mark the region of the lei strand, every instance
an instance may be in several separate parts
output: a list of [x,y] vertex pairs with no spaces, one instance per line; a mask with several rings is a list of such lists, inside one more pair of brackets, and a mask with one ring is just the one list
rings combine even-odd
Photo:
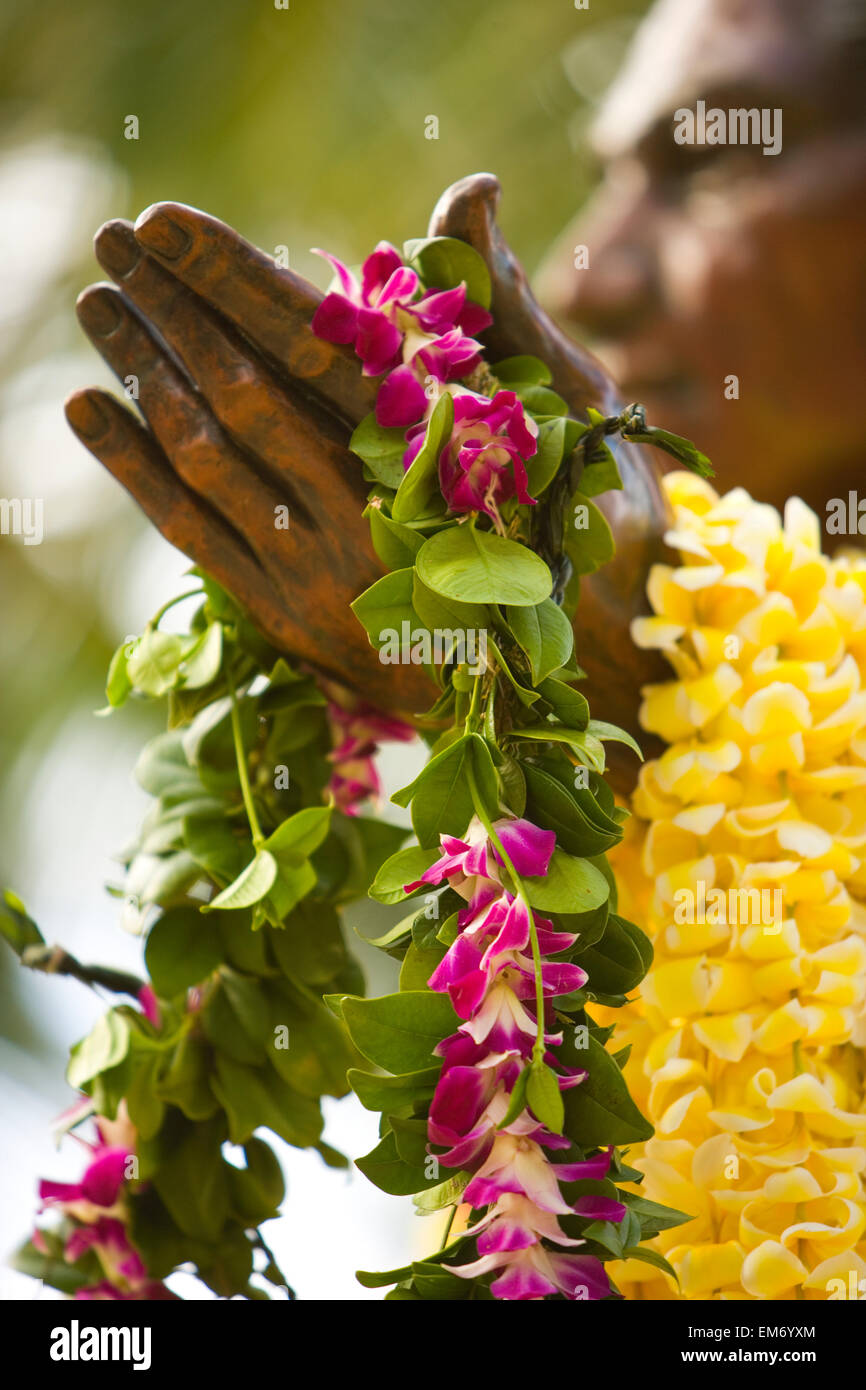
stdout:
[[[622,887],[651,929],[656,954],[638,1006],[630,1006],[616,1037],[634,1045],[628,1075],[657,1132],[632,1159],[650,1195],[694,1213],[692,1223],[656,1242],[677,1272],[680,1283],[631,1262],[617,1271],[630,1296],[647,1298],[862,1299],[866,1290],[866,1106],[863,1101],[866,978],[866,798],[866,563],[862,554],[821,555],[819,518],[795,498],[783,516],[738,489],[721,498],[699,479],[676,473],[665,480],[675,519],[669,543],[681,552],[679,565],[654,567],[647,588],[654,616],[636,621],[634,639],[666,654],[674,678],[644,691],[642,722],[670,745],[662,757],[642,768],[628,834],[613,858]],[[739,889],[780,899],[778,913],[741,915]],[[693,903],[702,883],[707,906],[697,915]]]
[[[616,914],[615,889],[603,855],[621,838],[621,816],[603,779],[605,740],[619,740],[639,751],[628,734],[593,718],[578,690],[572,626],[580,574],[594,570],[612,551],[610,531],[591,497],[621,484],[606,434],[648,435],[639,406],[608,422],[592,411],[587,425],[571,420],[543,362],[524,356],[488,365],[474,336],[489,325],[490,281],[482,258],[459,240],[435,238],[397,249],[381,242],[356,276],[329,254],[336,279],[312,322],[319,337],[353,345],[367,375],[383,376],[374,411],[356,430],[351,443],[372,486],[367,512],[374,546],[389,571],[352,604],[382,662],[416,660],[428,667],[441,692],[427,716],[432,757],[420,775],[392,799],[410,810],[418,846],[399,851],[383,865],[370,893],[384,903],[424,897],[378,944],[401,962],[400,992],[376,999],[334,994],[329,999],[360,1053],[386,1075],[353,1068],[348,1078],[365,1107],[382,1112],[381,1141],[357,1166],[384,1191],[412,1195],[418,1212],[451,1211],[440,1252],[396,1270],[358,1275],[370,1287],[396,1283],[391,1299],[599,1299],[615,1295],[604,1261],[626,1254],[669,1268],[641,1243],[682,1215],[618,1187],[619,1180],[641,1181],[616,1150],[649,1134],[600,1028],[585,1008],[593,999],[620,1006],[647,969],[652,953],[641,930]],[[543,493],[570,489],[569,515],[581,520],[553,542],[550,566],[535,550],[548,532]],[[675,453],[705,471],[707,463],[687,442],[665,436]]]
[[[46,941],[15,895],[6,893],[0,926],[25,963],[138,1001],[115,1005],[73,1050],[66,1078],[84,1096],[61,1121],[62,1132],[95,1121],[96,1137],[79,1183],[41,1182],[39,1192],[46,1219],[16,1257],[16,1267],[79,1299],[172,1298],[161,1280],[186,1265],[218,1295],[265,1299],[267,1283],[294,1295],[258,1227],[278,1214],[285,1186],[275,1153],[255,1131],[265,1127],[293,1146],[316,1148],[327,1165],[345,1167],[349,1161],[322,1139],[321,1096],[346,1094],[346,1071],[356,1054],[320,998],[323,988],[363,989],[362,972],[346,950],[336,908],[361,894],[380,862],[405,836],[403,831],[361,815],[362,803],[379,789],[372,756],[380,740],[414,737],[413,731],[293,666],[267,645],[218,586],[202,575],[201,603],[185,636],[161,630],[162,609],[141,638],[123,644],[112,659],[107,688],[110,709],[133,698],[168,699],[170,729],[147,744],[136,767],[139,784],[154,798],[118,889],[126,929],[146,934],[147,981],[102,967],[86,967]],[[243,1167],[225,1159],[226,1140],[243,1147]]]

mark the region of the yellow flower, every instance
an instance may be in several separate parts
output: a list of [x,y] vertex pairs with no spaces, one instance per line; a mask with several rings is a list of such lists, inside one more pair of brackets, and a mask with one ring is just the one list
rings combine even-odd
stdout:
[[611,1267],[627,1297],[742,1300],[846,1297],[866,1276],[866,1104],[863,1093],[866,1028],[866,556],[822,556],[818,518],[796,498],[787,504],[784,519],[739,488],[720,498],[708,483],[685,472],[664,480],[674,519],[667,543],[680,554],[680,566],[655,565],[647,583],[653,615],[634,622],[634,641],[665,654],[674,678],[643,690],[642,724],[670,745],[660,758],[642,768],[624,841],[613,855],[622,912],[647,927],[656,955],[639,1000],[622,1011],[597,1011],[633,1046],[627,1070],[632,1090],[655,1126],[655,1136],[628,1157],[645,1175],[642,1194],[690,1213],[690,1222],[660,1235],[655,1244],[677,1271],[679,1283],[635,1259]]

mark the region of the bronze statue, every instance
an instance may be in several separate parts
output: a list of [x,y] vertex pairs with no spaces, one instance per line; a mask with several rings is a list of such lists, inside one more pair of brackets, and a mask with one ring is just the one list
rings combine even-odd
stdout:
[[[661,0],[649,14],[598,122],[598,140],[611,170],[590,211],[569,228],[540,278],[547,300],[560,317],[594,332],[629,397],[645,401],[655,422],[693,437],[715,462],[724,488],[741,481],[762,499],[778,503],[797,492],[822,512],[827,498],[856,484],[859,474],[866,204],[866,130],[862,75],[866,7],[861,0]],[[420,669],[405,665],[385,674],[347,605],[380,571],[361,515],[365,493],[358,462],[346,448],[351,428],[371,409],[375,390],[346,350],[318,341],[308,327],[321,293],[217,221],[191,208],[165,202],[148,209],[135,224],[111,221],[96,236],[97,257],[117,286],[91,286],[79,299],[79,317],[95,345],[121,379],[137,376],[145,424],[102,390],[77,391],[67,403],[68,420],[83,442],[128,489],[165,536],[229,587],[272,641],[384,705],[419,712],[432,694]],[[601,498],[618,543],[616,560],[584,583],[577,648],[592,702],[605,716],[636,733],[637,689],[664,669],[628,641],[629,619],[642,609],[647,566],[663,553],[664,511],[656,481],[667,460],[651,451],[619,446],[625,491]],[[492,358],[526,351],[544,358],[577,416],[591,404],[611,414],[623,401],[608,372],[541,312],[495,222],[498,182],[483,173],[456,183],[434,210],[430,231],[464,237],[484,255],[493,275],[495,324],[486,337]],[[719,103],[783,109],[782,148],[771,158],[760,148],[678,146],[671,135],[674,109],[719,96]],[[290,530],[274,528],[275,506],[290,507]],[[574,269],[575,244],[589,247],[589,269]],[[737,378],[737,395],[725,394],[729,376]]]

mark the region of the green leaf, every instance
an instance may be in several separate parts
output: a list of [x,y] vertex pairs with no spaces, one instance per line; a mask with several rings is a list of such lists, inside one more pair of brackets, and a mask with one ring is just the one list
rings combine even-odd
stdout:
[[555,392],[544,386],[533,384],[526,386],[519,386],[514,388],[527,409],[535,416],[567,416],[569,408],[565,400]]
[[178,669],[186,653],[185,641],[177,634],[151,629],[142,636],[127,660],[127,677],[132,687],[147,695],[158,697],[167,693],[175,684],[178,678]]
[[211,683],[218,674],[222,663],[223,635],[222,623],[217,622],[210,624],[181,664],[180,672],[184,689],[199,689]]
[[153,1055],[141,1059],[125,1092],[125,1096],[129,1117],[142,1139],[146,1141],[152,1139],[161,1128],[165,1113],[165,1104],[156,1093],[156,1089],[161,1061],[160,1055]]
[[540,423],[538,436],[536,453],[526,461],[528,488],[530,495],[539,498],[556,475],[561,465],[566,445],[568,420],[563,416],[555,416]]
[[589,703],[582,694],[561,680],[549,676],[539,683],[539,692],[544,700],[552,706],[552,710],[557,719],[567,726],[579,730],[585,730],[589,719]]
[[127,669],[127,650],[128,644],[126,639],[117,649],[112,656],[108,671],[106,683],[106,696],[109,706],[115,708],[123,705],[131,692],[132,686]]
[[464,833],[473,813],[473,803],[465,772],[465,765],[469,742],[469,736],[463,736],[432,758],[413,781],[393,794],[392,801],[401,806],[412,806],[413,825],[420,843],[425,846],[437,845],[440,831],[456,835]]
[[637,1215],[645,1238],[649,1238],[663,1231],[691,1221],[694,1216],[673,1208],[653,1202],[637,1193],[632,1193],[620,1190],[620,1198],[628,1206],[629,1210]]
[[444,503],[439,486],[438,466],[440,454],[451,437],[454,417],[453,396],[445,391],[440,397],[428,421],[423,444],[400,483],[392,505],[392,517],[397,523],[412,521],[427,514],[429,505],[433,499],[438,499],[444,513]]
[[620,826],[599,814],[596,820],[586,812],[584,802],[595,805],[589,790],[570,792],[562,783],[538,765],[522,762],[521,767],[527,783],[527,803],[531,819],[543,829],[552,830],[557,834],[557,844],[568,853],[582,857],[603,853],[618,843],[621,838]]
[[657,427],[647,426],[641,430],[623,430],[623,436],[633,442],[650,444],[666,452],[692,471],[705,478],[713,478],[715,474],[709,458],[687,439]]
[[470,1179],[470,1173],[463,1171],[459,1171],[425,1192],[413,1194],[413,1205],[421,1216],[456,1205],[459,1201]]
[[382,508],[370,503],[364,513],[369,521],[373,546],[378,556],[389,570],[393,571],[414,565],[415,556],[424,542],[424,537],[414,530],[393,520]]
[[206,1042],[192,1034],[185,1033],[175,1047],[168,1069],[156,1082],[155,1093],[160,1102],[167,1102],[179,1108],[187,1118],[196,1122],[207,1120],[219,1110],[219,1104],[210,1087],[210,1079],[213,1068],[213,1057]]
[[347,1073],[347,1079],[364,1107],[369,1110],[390,1114],[405,1108],[411,1108],[417,1103],[426,1103],[431,1098],[440,1074],[440,1066],[436,1065],[406,1074],[391,1076],[378,1075],[354,1068]]
[[379,870],[369,891],[369,896],[384,904],[394,904],[402,901],[408,896],[403,885],[417,881],[439,856],[439,848],[424,848],[416,845],[399,850],[384,862]]
[[416,561],[416,568],[423,583],[444,597],[466,602],[501,603],[517,606],[534,606],[548,597],[553,586],[550,571],[542,559],[523,545],[488,531],[481,531],[467,523],[441,531],[429,538],[419,552]]
[[[19,1247],[9,1259],[10,1267],[20,1273],[42,1281],[46,1285],[70,1296],[91,1282],[92,1275],[88,1276],[83,1260],[76,1266],[70,1264],[64,1256],[62,1242],[47,1255],[30,1240]],[[50,1248],[53,1244],[50,1238],[53,1233],[40,1232],[42,1241],[48,1240]],[[406,1272],[411,1275],[411,1266]]]
[[99,1074],[117,1065],[125,1058],[130,1045],[130,1026],[126,1018],[116,1010],[111,1010],[98,1019],[91,1033],[72,1047],[66,1077],[69,1085],[75,1089],[81,1089]]
[[194,1125],[164,1155],[152,1179],[153,1185],[176,1226],[193,1238],[214,1243],[220,1238],[229,1210],[228,1167],[223,1161],[215,1120],[208,1124]]
[[142,750],[135,767],[135,776],[142,788],[152,796],[170,798],[175,801],[202,796],[202,786],[198,776],[187,760],[183,747],[182,736],[177,729],[156,736]]
[[448,290],[465,282],[468,299],[484,309],[489,309],[491,300],[491,281],[487,264],[478,252],[465,241],[447,236],[428,237],[404,242],[404,257],[417,272],[428,289]]
[[408,1164],[399,1156],[394,1132],[388,1132],[370,1153],[356,1160],[356,1166],[367,1178],[383,1191],[392,1195],[407,1196],[439,1184],[440,1178],[425,1179],[423,1167]]
[[542,1063],[540,1066],[533,1065],[529,1069],[526,1091],[526,1101],[537,1119],[554,1133],[561,1134],[563,1130],[564,1118],[564,1106],[557,1078],[551,1069]]
[[635,1259],[647,1263],[669,1275],[679,1284],[678,1276],[675,1270],[660,1252],[642,1245],[635,1245],[623,1248],[622,1259]]
[[466,603],[435,593],[426,586],[415,571],[412,592],[412,604],[421,621],[432,631],[451,629],[465,634],[468,630],[485,631],[491,618],[489,610],[485,605]]
[[594,451],[592,461],[586,465],[580,477],[580,489],[583,497],[594,497],[609,490],[622,490],[622,483],[614,454],[607,444],[602,444]]
[[228,1176],[233,1208],[245,1223],[256,1226],[278,1215],[278,1209],[285,1196],[285,1184],[278,1160],[268,1145],[258,1138],[253,1138],[243,1147],[247,1167],[239,1169],[232,1166]]
[[442,833],[460,835],[464,833],[474,813],[474,804],[467,774],[471,767],[487,810],[494,816],[498,814],[498,782],[487,745],[479,734],[466,734],[434,756],[414,781],[394,794],[391,799],[401,807],[411,804],[414,829],[421,844],[433,846]]
[[399,638],[403,621],[408,622],[411,630],[418,626],[418,620],[412,605],[413,568],[405,568],[384,576],[378,580],[351,603],[350,607],[367,632],[371,645],[378,650],[387,642],[392,640],[389,634],[396,632]]
[[277,876],[278,864],[273,855],[266,850],[259,850],[254,857],[237,878],[208,904],[202,905],[201,912],[207,912],[220,909],[232,910],[249,906],[260,901],[268,894]]
[[399,428],[386,428],[378,425],[374,411],[361,421],[352,434],[348,447],[362,459],[375,477],[388,488],[396,489],[404,476],[403,457],[406,448],[405,431]]
[[550,597],[535,607],[505,607],[505,616],[515,638],[529,660],[534,682],[537,686],[567,662],[574,649],[573,633],[571,624],[558,605]]
[[4,890],[0,904],[0,933],[7,941],[19,957],[27,947],[45,944],[44,937],[36,924],[29,916],[21,900],[10,890]]
[[575,729],[568,729],[554,723],[542,724],[510,729],[508,738],[541,742],[563,743],[571,747],[582,762],[595,771],[603,772],[605,764],[604,748],[602,743],[587,731]]
[[246,1143],[258,1126],[265,1126],[287,1142],[299,1148],[309,1147],[320,1138],[323,1122],[318,1104],[293,1088],[270,1067],[258,1068],[243,1066],[218,1052],[216,1060],[216,1074],[211,1080],[213,1091],[226,1113],[231,1142]]
[[222,958],[221,944],[213,923],[204,918],[197,908],[179,906],[168,910],[153,924],[148,935],[145,954],[147,968],[157,994],[166,999],[170,999],[187,988],[200,983],[220,965]]
[[621,743],[633,750],[643,762],[642,750],[633,737],[627,732],[617,726],[598,720],[590,719],[587,726],[587,733],[601,741],[612,741]]
[[182,820],[182,835],[185,848],[198,865],[219,883],[227,884],[237,878],[243,868],[250,844],[243,844],[232,831],[223,814],[218,816],[204,815],[185,816]]
[[420,946],[413,941],[409,946],[402,963],[399,978],[399,987],[401,991],[420,990],[426,989],[428,980],[441,961],[445,953],[445,948],[440,944],[429,946]]
[[526,878],[524,882],[531,905],[543,911],[573,914],[589,911],[598,907],[608,899],[610,886],[599,870],[586,859],[575,858],[556,848],[553,853],[546,875]]
[[589,1074],[583,1082],[565,1094],[566,1133],[585,1149],[614,1144],[618,1145],[643,1141],[653,1136],[653,1127],[641,1114],[631,1098],[622,1073],[613,1059],[595,1038],[589,1035],[587,1048],[581,1050],[582,1065],[586,1067]]
[[648,967],[631,933],[638,930],[614,914],[610,914],[604,932],[599,940],[580,953],[580,964],[589,974],[589,987],[593,992],[608,995],[626,995],[640,983]]
[[264,848],[278,859],[290,862],[299,861],[309,857],[325,840],[330,826],[333,808],[329,806],[304,808],[285,820],[265,841]]
[[565,519],[563,545],[577,575],[585,575],[593,572],[613,558],[615,546],[610,527],[604,515],[591,499],[580,491],[576,491],[571,497]]
[[491,369],[493,373],[501,383],[511,389],[516,385],[548,385],[553,378],[550,369],[541,359],[528,355],[519,355],[504,359],[494,364]]
[[341,970],[346,960],[346,952],[337,912],[330,904],[322,902],[300,901],[287,917],[279,930],[268,932],[269,945],[285,976],[322,989]]
[[386,1070],[399,1075],[428,1068],[434,1064],[433,1049],[440,1041],[456,1030],[459,1021],[447,996],[425,990],[395,994],[369,999],[345,998],[342,1007],[342,1015],[353,1041],[360,1052],[372,1062]]

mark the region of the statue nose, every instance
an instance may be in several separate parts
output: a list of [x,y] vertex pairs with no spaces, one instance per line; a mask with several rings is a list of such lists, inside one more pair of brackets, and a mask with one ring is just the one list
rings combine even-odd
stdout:
[[614,207],[602,194],[596,206],[576,218],[562,235],[552,255],[539,271],[538,284],[540,302],[559,320],[581,327],[602,338],[616,337],[633,328],[656,306],[658,282],[649,209],[644,200]]

